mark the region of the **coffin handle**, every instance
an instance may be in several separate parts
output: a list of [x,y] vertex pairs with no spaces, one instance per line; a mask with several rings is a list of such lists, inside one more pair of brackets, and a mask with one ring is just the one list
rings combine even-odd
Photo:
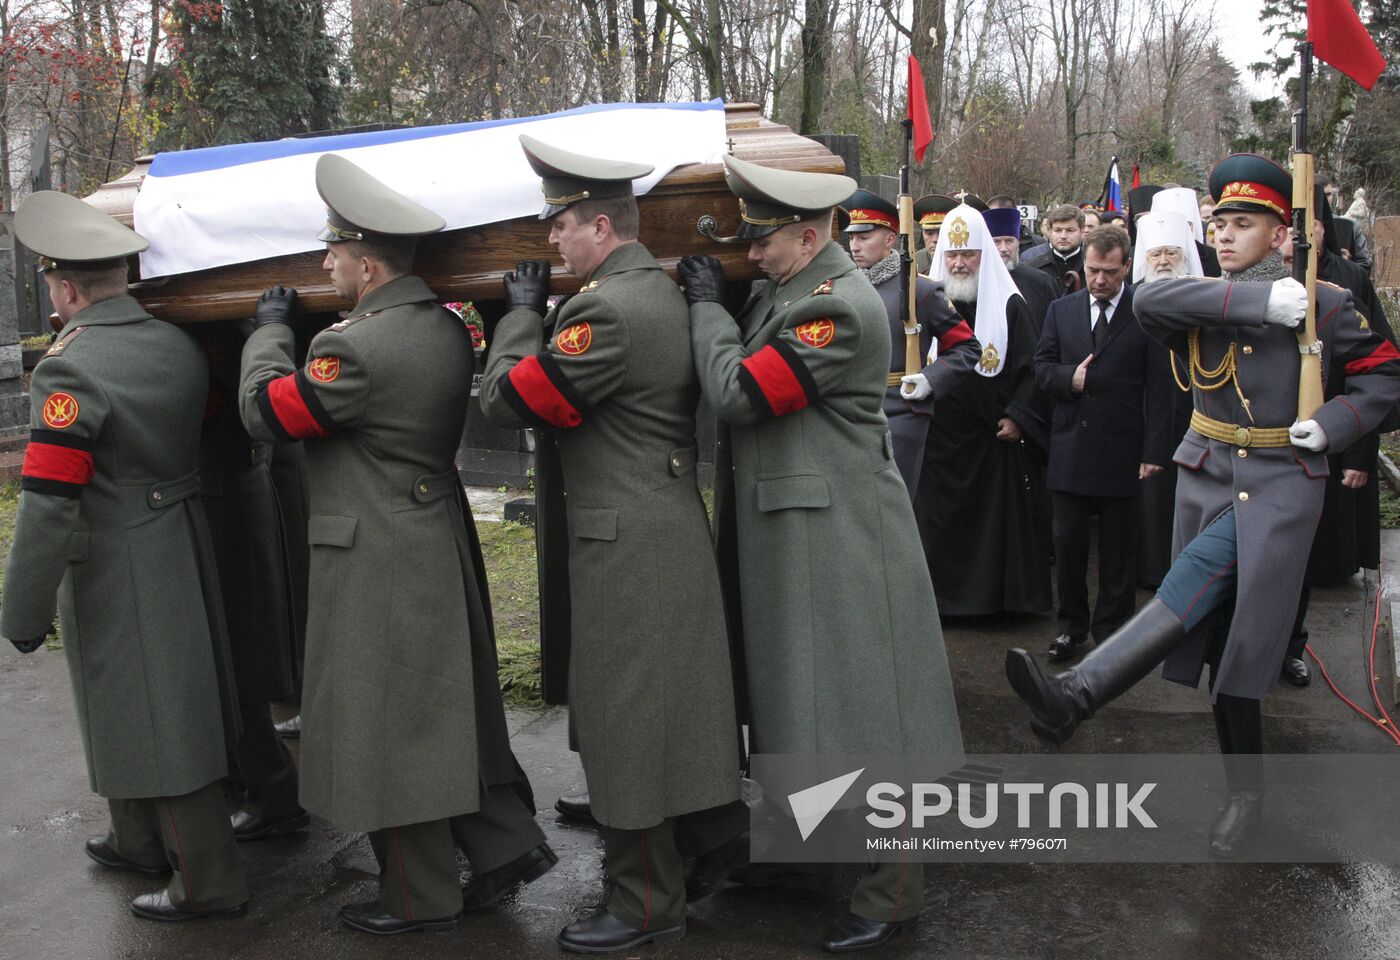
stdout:
[[736,235],[727,237],[716,235],[717,221],[713,216],[707,214],[700,217],[695,224],[698,233],[717,243],[724,244],[740,244],[750,242]]

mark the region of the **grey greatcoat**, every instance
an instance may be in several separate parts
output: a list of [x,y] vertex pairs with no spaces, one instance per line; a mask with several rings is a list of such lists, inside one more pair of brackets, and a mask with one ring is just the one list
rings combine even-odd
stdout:
[[719,303],[691,305],[692,340],[703,392],[721,422],[715,500],[721,570],[732,571],[742,615],[753,751],[768,753],[960,753],[961,737],[935,599],[907,491],[895,466],[889,429],[882,409],[892,350],[886,310],[873,286],[834,242],[784,285],[761,282],[735,321]]
[[367,293],[347,319],[316,335],[303,368],[293,365],[293,331],[281,323],[254,331],[244,348],[240,392],[242,419],[253,437],[264,440],[304,439],[311,500],[307,531],[312,553],[302,712],[301,805],[347,830],[369,831],[477,812],[482,784],[513,784],[529,790],[510,750],[502,705],[488,596],[474,529],[453,462],[466,416],[474,360],[462,322],[434,303],[435,295],[421,279],[407,275]]
[[[1346,392],[1327,401],[1314,417],[1330,441],[1325,452],[1314,453],[1295,446],[1268,448],[1234,446],[1189,429],[1173,457],[1178,467],[1174,556],[1226,508],[1234,507],[1238,546],[1238,565],[1234,615],[1220,661],[1213,693],[1260,699],[1274,687],[1282,664],[1323,499],[1329,455],[1338,453],[1378,424],[1400,396],[1400,355],[1389,343],[1358,323],[1350,295],[1328,284],[1317,285],[1317,333],[1323,345],[1323,371],[1337,361],[1348,370]],[[1179,355],[1178,369],[1185,369],[1190,331],[1199,327],[1200,359],[1207,371],[1216,368],[1233,347],[1239,393],[1231,382],[1213,390],[1193,389],[1195,409],[1215,420],[1246,427],[1289,427],[1297,417],[1299,350],[1294,330],[1263,322],[1271,283],[1185,278],[1138,286],[1133,307],[1145,330]],[[1164,676],[1194,686],[1208,652],[1209,617],[1166,661]],[[1240,400],[1247,399],[1252,420]]]
[[699,393],[692,362],[686,301],[641,243],[626,243],[609,255],[580,293],[561,302],[544,320],[527,308],[509,313],[498,326],[480,393],[484,412],[495,424],[536,426],[539,446],[558,456],[537,458],[538,484],[561,493],[567,517],[540,527],[540,563],[568,573],[548,582],[550,595],[568,590],[568,620],[552,626],[549,643],[569,642],[567,688],[573,731],[585,770],[595,817],[605,826],[633,830],[653,827],[663,819],[724,804],[739,797],[738,735],[724,612],[706,513],[696,485],[695,412]]
[[203,352],[183,331],[150,316],[133,298],[123,296],[93,304],[74,316],[34,372],[31,390],[33,415],[14,540],[7,566],[0,632],[10,639],[32,640],[52,628],[55,596],[92,790],[108,799],[182,796],[226,775],[226,737],[235,737],[236,709],[207,531],[197,498],[199,438],[208,382]]
[[[919,343],[922,372],[932,388],[932,393],[922,401],[914,402],[902,397],[899,385],[887,385],[883,407],[892,435],[896,463],[912,498],[917,495],[929,427],[937,405],[975,367],[982,349],[967,323],[957,315],[941,284],[919,275],[916,290],[916,322],[920,329]],[[906,340],[901,315],[903,283],[897,274],[874,287],[885,307],[889,321],[892,353],[889,370],[891,376],[904,375]],[[928,354],[935,341],[938,347],[935,361],[929,363]]]

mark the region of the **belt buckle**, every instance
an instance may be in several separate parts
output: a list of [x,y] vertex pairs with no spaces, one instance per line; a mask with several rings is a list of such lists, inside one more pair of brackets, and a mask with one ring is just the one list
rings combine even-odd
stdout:
[[1249,428],[1238,425],[1235,429],[1235,445],[1241,447],[1249,447],[1251,444],[1251,432]]

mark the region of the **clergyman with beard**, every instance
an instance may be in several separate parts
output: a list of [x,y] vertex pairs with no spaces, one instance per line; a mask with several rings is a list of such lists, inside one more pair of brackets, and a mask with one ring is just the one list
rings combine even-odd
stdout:
[[[939,284],[923,276],[916,277],[916,313],[912,326],[906,329],[901,319],[901,299],[905,289],[900,279],[902,260],[898,247],[898,212],[894,204],[871,192],[859,190],[842,206],[851,257],[866,275],[884,303],[890,326],[892,349],[883,408],[890,425],[896,463],[912,499],[917,493],[929,423],[936,403],[950,392],[972,370],[981,355],[981,347],[969,327],[953,309]],[[926,364],[918,374],[905,375],[906,334],[917,329],[920,355]]]
[[[1180,277],[1204,275],[1190,220],[1180,212],[1155,209],[1137,221],[1138,251],[1133,264],[1133,285],[1138,286]],[[1138,515],[1137,584],[1154,589],[1161,583],[1171,565],[1178,466],[1168,458],[1164,470],[1141,480],[1139,488]],[[1170,351],[1151,340],[1152,363],[1171,373],[1171,364],[1176,363],[1176,384],[1170,389],[1164,410],[1173,450],[1188,431],[1192,407],[1190,391],[1178,388],[1186,379],[1185,357],[1175,361]]]
[[972,615],[1042,611],[1050,605],[1049,546],[1040,540],[1033,496],[1028,487],[1025,440],[1043,442],[1047,424],[1037,409],[1032,363],[1036,340],[1030,313],[995,248],[980,212],[962,205],[946,215],[934,259],[933,280],[942,282],[956,310],[972,327],[983,349],[974,373],[942,401],[929,433],[917,508],[930,550],[925,551],[943,614]]

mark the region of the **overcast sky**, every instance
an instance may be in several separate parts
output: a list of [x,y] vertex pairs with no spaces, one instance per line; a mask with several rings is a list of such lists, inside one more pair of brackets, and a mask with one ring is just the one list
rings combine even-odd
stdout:
[[1266,35],[1260,22],[1263,0],[1216,0],[1217,33],[1222,50],[1240,71],[1242,84],[1257,97],[1261,98],[1276,91],[1273,77],[1265,77],[1256,82],[1248,69],[1249,64],[1272,57],[1274,49],[1273,39]]

